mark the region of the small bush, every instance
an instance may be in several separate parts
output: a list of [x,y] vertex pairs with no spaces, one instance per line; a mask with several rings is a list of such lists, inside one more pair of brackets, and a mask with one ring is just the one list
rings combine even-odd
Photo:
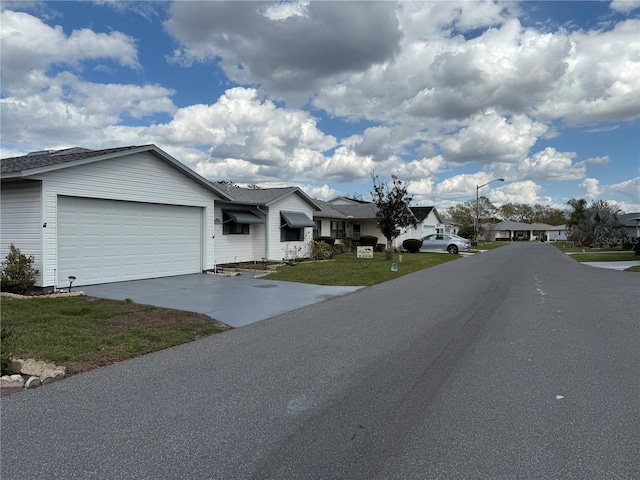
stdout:
[[356,243],[353,237],[348,236],[344,236],[341,240],[341,244],[344,252],[353,252],[355,249]]
[[313,260],[328,260],[332,258],[334,253],[334,250],[332,246],[323,241],[312,241],[310,244],[310,258]]
[[634,249],[634,255],[636,256],[640,256],[640,243],[636,243],[634,246],[633,251]]
[[386,249],[386,245],[384,244],[376,244],[375,249],[376,252],[384,252]]
[[316,239],[317,242],[323,242],[331,246],[334,246],[335,244],[335,240],[333,237],[325,236],[321,236]]
[[366,236],[361,236],[359,241],[359,245],[364,246],[371,246],[375,248],[378,242],[378,238],[376,236],[364,235]]
[[405,239],[402,244],[403,248],[409,252],[410,253],[417,253],[422,245],[422,240],[418,239]]
[[34,257],[25,255],[11,242],[10,250],[2,264],[2,269],[0,273],[2,291],[11,293],[24,294],[35,285],[36,279],[36,275],[40,272],[33,268]]

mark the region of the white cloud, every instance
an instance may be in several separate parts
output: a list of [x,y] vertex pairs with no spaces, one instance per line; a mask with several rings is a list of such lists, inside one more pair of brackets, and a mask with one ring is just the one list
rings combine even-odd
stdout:
[[599,187],[599,180],[594,178],[586,178],[579,186],[584,189],[585,194],[585,198],[594,200],[599,198],[601,194]]
[[640,0],[612,0],[611,5],[610,3],[610,8],[617,11],[625,13],[629,13],[634,10],[640,8]]
[[494,113],[484,115],[477,115],[472,118],[467,127],[463,128],[456,134],[445,139],[441,144],[447,162],[462,163],[473,161],[480,163],[504,162],[513,163],[518,161],[525,157],[537,140],[547,129],[545,125],[531,120],[523,115],[514,116],[509,120]]
[[1,29],[0,40],[2,47],[2,87],[4,92],[27,91],[32,86],[37,89],[42,87],[41,81],[32,83],[28,81],[35,78],[41,79],[51,65],[64,64],[80,69],[83,61],[103,59],[112,61],[124,66],[136,69],[140,67],[138,61],[136,43],[134,39],[120,32],[96,33],[88,29],[74,30],[68,37],[59,26],[51,27],[37,18],[26,13],[3,10],[0,14]]

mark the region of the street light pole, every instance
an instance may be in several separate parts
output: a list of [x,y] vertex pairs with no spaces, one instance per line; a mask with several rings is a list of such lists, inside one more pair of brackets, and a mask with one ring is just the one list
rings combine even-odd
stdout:
[[476,185],[476,203],[474,223],[474,239],[477,244],[478,240],[479,215],[479,189],[491,183],[499,181],[503,182],[505,178],[498,178],[481,185]]

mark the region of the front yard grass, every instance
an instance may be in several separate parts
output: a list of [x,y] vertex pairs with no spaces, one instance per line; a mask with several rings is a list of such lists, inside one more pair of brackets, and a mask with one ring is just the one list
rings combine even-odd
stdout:
[[2,327],[12,331],[6,345],[2,344],[3,356],[6,350],[13,358],[31,358],[66,367],[68,376],[184,343],[231,328],[205,315],[126,302],[86,297],[67,297],[60,298],[16,299],[2,297],[0,315]]
[[[286,265],[278,268],[276,272],[269,274],[263,278],[270,280],[276,280],[323,285],[350,286],[369,286],[391,280],[400,276],[447,262],[462,258],[460,255],[453,255],[445,253],[409,253],[395,254],[393,262],[385,260],[385,253],[376,252],[373,259],[357,258],[356,253],[347,253],[336,255],[334,259],[328,261],[296,263],[292,266]],[[392,263],[396,263],[398,268],[396,272],[391,271]]]

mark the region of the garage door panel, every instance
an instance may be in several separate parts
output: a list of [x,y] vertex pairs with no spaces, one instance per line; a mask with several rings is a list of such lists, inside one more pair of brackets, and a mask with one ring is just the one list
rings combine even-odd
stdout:
[[58,200],[58,248],[59,280],[63,285],[69,275],[77,276],[77,280],[74,285],[82,285],[201,272],[202,208],[68,197],[60,196]]

